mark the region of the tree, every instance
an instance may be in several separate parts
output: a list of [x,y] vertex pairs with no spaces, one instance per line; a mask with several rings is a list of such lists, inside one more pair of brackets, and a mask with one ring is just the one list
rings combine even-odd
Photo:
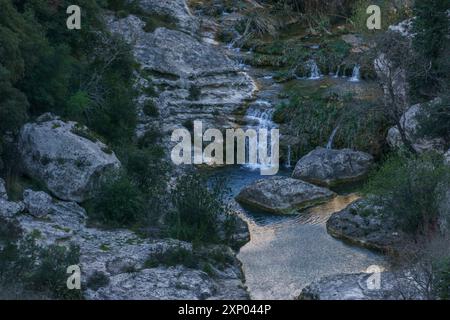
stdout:
[[424,68],[424,72],[411,76],[411,91],[414,96],[429,99],[433,97],[440,91],[445,92],[448,88],[450,69],[450,64],[448,57],[450,53],[450,42],[448,37],[449,31],[449,22],[448,11],[450,7],[450,0],[416,0],[414,6],[413,13],[415,17],[413,21],[413,31],[415,35],[413,39],[413,46],[416,52],[421,59],[420,63]]

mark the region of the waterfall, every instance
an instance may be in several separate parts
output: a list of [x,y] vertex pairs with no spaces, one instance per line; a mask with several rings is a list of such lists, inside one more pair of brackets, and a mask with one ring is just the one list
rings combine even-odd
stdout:
[[291,145],[288,145],[287,154],[287,159],[286,166],[287,168],[291,168]]
[[350,80],[348,81],[355,82],[359,82],[360,80],[360,66],[357,64],[356,64],[353,69],[352,76]]
[[327,149],[332,149],[333,142],[336,134],[339,128],[339,125],[337,125],[333,130],[326,146]]
[[[252,128],[257,130],[262,129],[266,129],[270,131],[271,129],[276,128],[276,124],[272,120],[274,109],[272,104],[270,101],[262,99],[258,99],[249,105],[245,118],[248,124],[245,128]],[[258,163],[249,163],[248,160],[250,159],[246,159],[247,165],[246,163],[245,167],[252,170],[256,170],[261,169],[264,165],[259,162],[260,159],[258,159]],[[268,138],[267,148],[270,154],[271,147],[275,142],[270,140],[270,132]],[[246,155],[249,155],[248,148],[249,148],[248,141],[246,141]],[[257,151],[261,153],[264,148],[262,145],[257,146],[262,149]]]
[[320,70],[316,62],[317,61],[311,60],[310,59],[307,63],[307,65],[310,69],[310,74],[309,79],[312,80],[316,80],[321,78],[321,75]]
[[340,73],[340,70],[341,66],[339,65],[337,69],[336,74],[335,73],[334,78],[338,78]]

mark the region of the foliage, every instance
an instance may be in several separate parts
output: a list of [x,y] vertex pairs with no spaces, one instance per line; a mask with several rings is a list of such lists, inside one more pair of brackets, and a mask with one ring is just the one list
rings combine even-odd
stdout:
[[92,201],[91,207],[89,211],[92,218],[101,222],[106,225],[115,227],[130,226],[134,224],[141,219],[144,214],[145,206],[144,198],[142,193],[136,185],[123,173],[120,173],[116,176],[110,176],[102,185],[99,192]]
[[371,176],[365,188],[365,193],[374,195],[373,202],[383,208],[384,215],[394,217],[400,228],[405,231],[414,235],[426,233],[436,228],[439,215],[439,209],[442,193],[450,188],[450,168],[444,164],[441,157],[431,154],[426,154],[418,157],[414,157],[408,154],[397,154],[389,156],[380,169]]
[[145,114],[146,115],[151,117],[155,117],[159,116],[159,111],[154,101],[152,100],[150,100],[146,102],[143,107],[143,111]]
[[325,89],[313,87],[306,83],[292,86],[288,91],[291,98],[287,104],[278,105],[273,117],[274,121],[288,125],[290,132],[302,139],[302,144],[294,152],[298,155],[307,153],[317,146],[325,146],[334,129],[338,128],[334,143],[334,148],[354,148],[376,154],[380,152],[380,140],[384,137],[388,123],[372,102],[358,99],[351,94],[345,93],[330,92]]
[[435,96],[438,91],[447,91],[448,87],[450,70],[450,63],[448,57],[450,53],[450,42],[448,38],[449,26],[448,10],[450,7],[450,0],[416,0],[414,6],[413,10],[415,18],[413,21],[413,31],[415,34],[413,41],[413,46],[416,52],[421,59],[420,66],[426,70],[414,75],[411,79],[411,93],[414,97],[421,98],[429,98]]
[[69,290],[66,285],[67,277],[66,270],[68,266],[79,264],[79,248],[75,246],[66,247],[55,245],[44,247],[37,245],[34,238],[29,236],[17,243],[13,240],[9,240],[0,248],[0,287],[15,286],[22,286],[24,290],[29,290],[54,299],[81,299],[81,290]]
[[444,138],[448,142],[450,142],[450,96],[444,96],[437,102],[428,103],[423,105],[423,110],[417,117],[419,124],[419,129],[417,133],[418,135],[423,137],[438,138]]
[[179,246],[180,247],[172,247],[164,251],[160,251],[152,254],[150,256],[146,261],[144,265],[147,268],[152,268],[157,267],[161,265],[166,266],[172,266],[181,265],[185,266],[189,268],[195,268],[198,264],[198,260],[192,251]]
[[218,236],[219,224],[219,215],[224,213],[229,210],[225,204],[222,197],[223,190],[220,182],[216,182],[209,186],[205,177],[198,174],[190,174],[180,178],[175,188],[172,193],[172,200],[175,208],[167,218],[167,223],[169,227],[169,233],[172,237],[183,240],[192,241],[199,243],[206,242],[217,242],[220,240]]

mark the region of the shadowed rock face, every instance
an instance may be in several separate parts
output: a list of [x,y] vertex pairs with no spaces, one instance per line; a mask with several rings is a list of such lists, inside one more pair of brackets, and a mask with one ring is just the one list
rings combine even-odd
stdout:
[[293,178],[301,179],[312,183],[327,186],[331,186],[347,182],[356,181],[365,177],[373,163],[373,157],[367,153],[355,151],[348,149],[337,150],[322,148],[317,148],[299,160],[293,173]]
[[283,177],[273,177],[268,179],[261,179],[246,187],[240,192],[236,198],[240,203],[248,205],[268,212],[285,214],[294,213],[296,209],[301,209],[325,202],[335,196],[335,193],[327,189],[315,186],[299,180]]
[[386,219],[382,219],[380,212],[381,208],[370,204],[367,200],[362,199],[353,203],[343,210],[332,215],[327,222],[327,231],[332,236],[350,243],[371,249],[387,253],[395,251],[396,246],[398,246],[404,238],[404,234],[397,229],[392,220]]
[[21,130],[19,141],[19,148],[24,169],[29,176],[44,183],[51,192],[60,199],[81,202],[91,197],[102,176],[109,171],[120,167],[120,163],[113,152],[108,149],[108,147],[88,134],[87,128],[79,126],[74,122],[65,122],[56,117],[47,114],[40,117],[36,123],[27,123]]

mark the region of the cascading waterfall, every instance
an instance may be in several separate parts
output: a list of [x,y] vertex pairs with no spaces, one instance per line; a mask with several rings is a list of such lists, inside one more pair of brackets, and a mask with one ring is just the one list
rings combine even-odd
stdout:
[[333,144],[334,140],[334,139],[339,128],[339,125],[334,128],[326,146],[327,149],[332,149]]
[[352,76],[350,80],[348,81],[353,82],[359,82],[360,80],[360,67],[359,65],[355,65],[353,69]]
[[[260,129],[266,129],[269,131],[268,138],[267,152],[270,154],[271,147],[275,141],[270,141],[270,129],[276,128],[276,124],[272,120],[274,110],[272,104],[268,101],[259,99],[250,104],[248,109],[245,118],[249,124],[247,127],[247,129],[251,128],[256,130],[258,133]],[[252,170],[261,169],[262,165],[258,158],[258,163],[248,163],[244,166]],[[246,154],[249,155],[248,148],[249,148],[248,141],[246,141]],[[262,146],[258,144],[258,148],[262,148],[257,153],[264,151]],[[245,160],[248,162],[248,159]]]
[[315,60],[310,60],[307,62],[307,66],[308,66],[310,70],[310,74],[309,79],[312,80],[316,80],[321,78],[321,73],[319,68]]

